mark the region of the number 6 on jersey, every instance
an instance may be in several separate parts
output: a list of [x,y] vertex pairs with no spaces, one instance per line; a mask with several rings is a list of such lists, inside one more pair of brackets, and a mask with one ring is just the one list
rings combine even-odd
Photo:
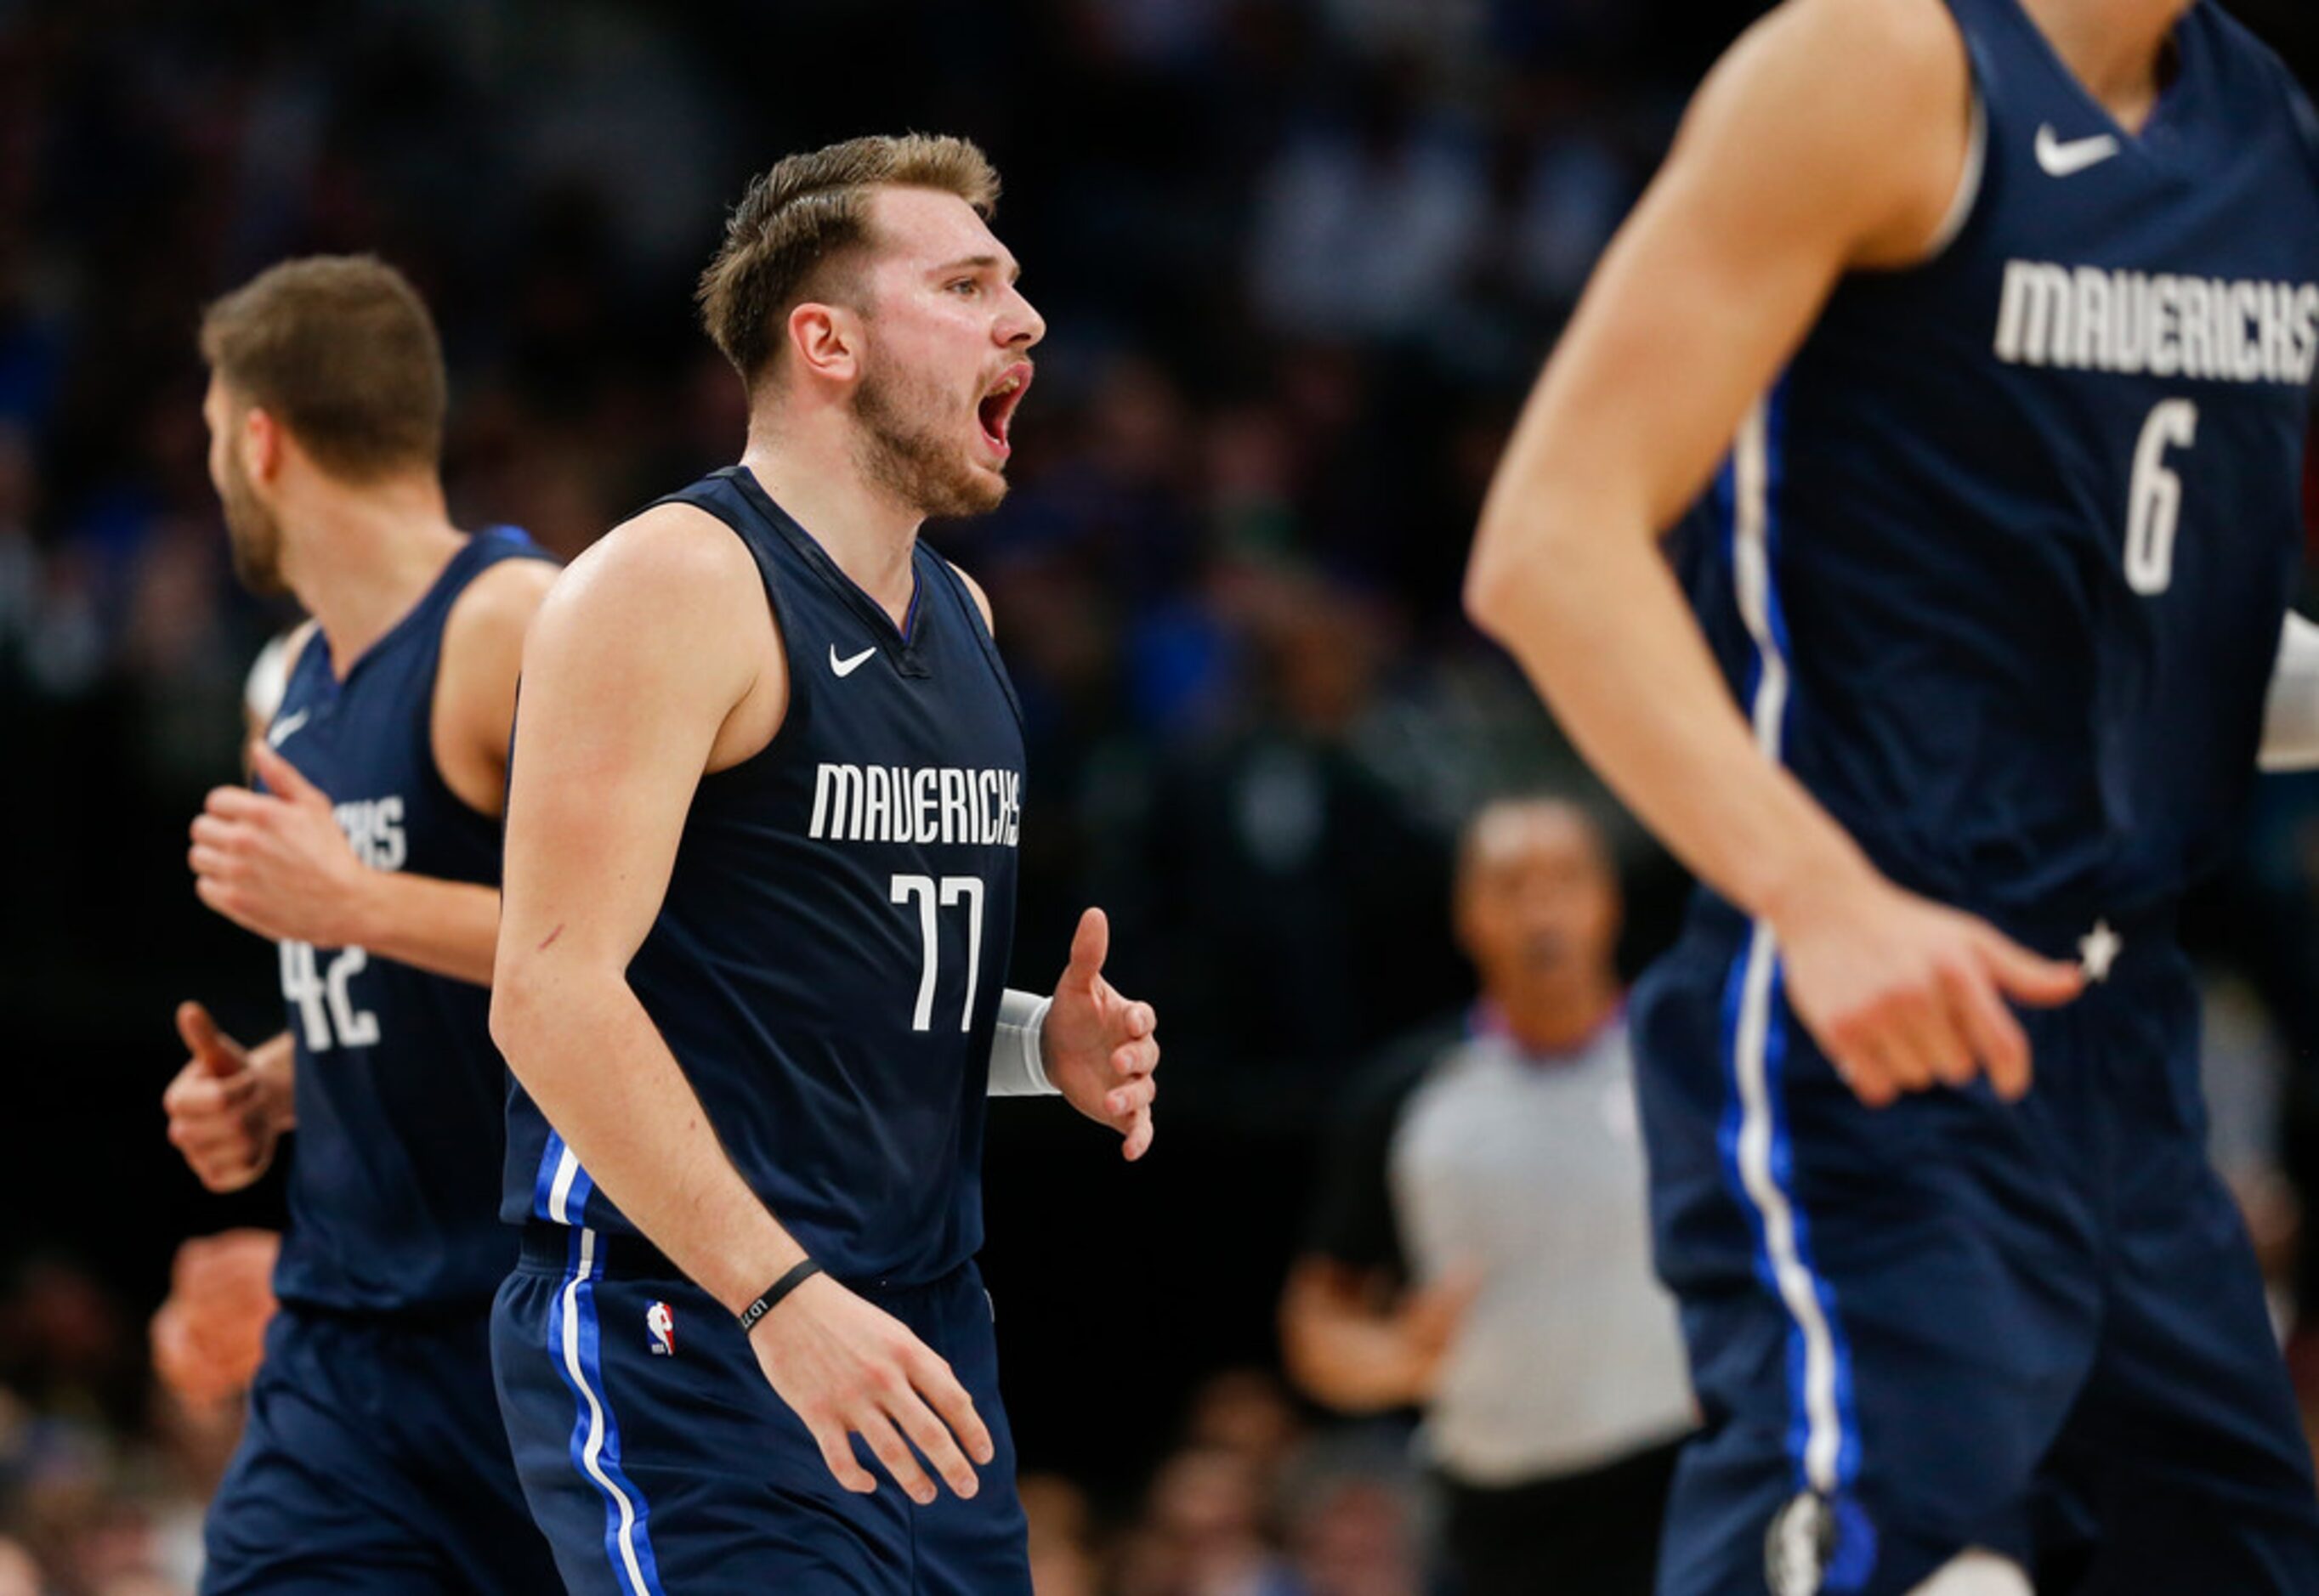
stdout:
[[2174,546],[2180,512],[2182,487],[2179,475],[2163,464],[2169,447],[2189,449],[2195,443],[2199,415],[2195,402],[2179,398],[2163,401],[2154,408],[2144,425],[2136,446],[2129,494],[2129,512],[2124,564],[2128,584],[2135,592],[2147,596],[2164,592],[2170,584]]

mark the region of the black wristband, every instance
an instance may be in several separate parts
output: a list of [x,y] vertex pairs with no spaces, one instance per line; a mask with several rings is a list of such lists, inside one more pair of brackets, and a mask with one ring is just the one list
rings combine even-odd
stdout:
[[824,1266],[817,1260],[808,1258],[795,1265],[737,1314],[738,1321],[745,1335],[782,1301],[807,1280],[822,1272]]

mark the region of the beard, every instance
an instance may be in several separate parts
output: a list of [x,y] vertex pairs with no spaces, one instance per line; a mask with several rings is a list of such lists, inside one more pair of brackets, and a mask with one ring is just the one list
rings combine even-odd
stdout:
[[220,494],[234,571],[240,582],[250,591],[260,596],[277,596],[289,591],[282,568],[282,534],[279,521],[257,496],[238,459],[229,452],[225,460]]
[[1002,501],[1008,489],[1004,475],[977,468],[952,435],[934,419],[949,408],[948,399],[930,384],[873,365],[865,371],[852,400],[862,430],[856,459],[868,479],[925,518],[954,518],[986,514]]

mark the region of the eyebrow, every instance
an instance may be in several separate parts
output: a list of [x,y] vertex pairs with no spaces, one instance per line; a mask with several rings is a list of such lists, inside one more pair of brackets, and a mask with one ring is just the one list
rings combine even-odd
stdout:
[[1020,279],[1021,270],[1019,263],[1003,260],[1000,257],[986,253],[953,260],[934,267],[930,275],[939,275],[963,268],[986,269],[1005,265],[1008,267],[1007,279],[1010,284]]

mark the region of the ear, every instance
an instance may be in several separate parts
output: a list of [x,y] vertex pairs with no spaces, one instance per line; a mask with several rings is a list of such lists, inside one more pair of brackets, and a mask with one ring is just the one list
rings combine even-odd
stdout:
[[793,308],[786,323],[790,350],[801,371],[831,382],[849,383],[859,377],[864,331],[860,315],[845,307],[810,300]]
[[283,466],[286,437],[279,422],[263,409],[252,405],[245,413],[240,439],[245,473],[254,482],[272,482],[279,475]]

